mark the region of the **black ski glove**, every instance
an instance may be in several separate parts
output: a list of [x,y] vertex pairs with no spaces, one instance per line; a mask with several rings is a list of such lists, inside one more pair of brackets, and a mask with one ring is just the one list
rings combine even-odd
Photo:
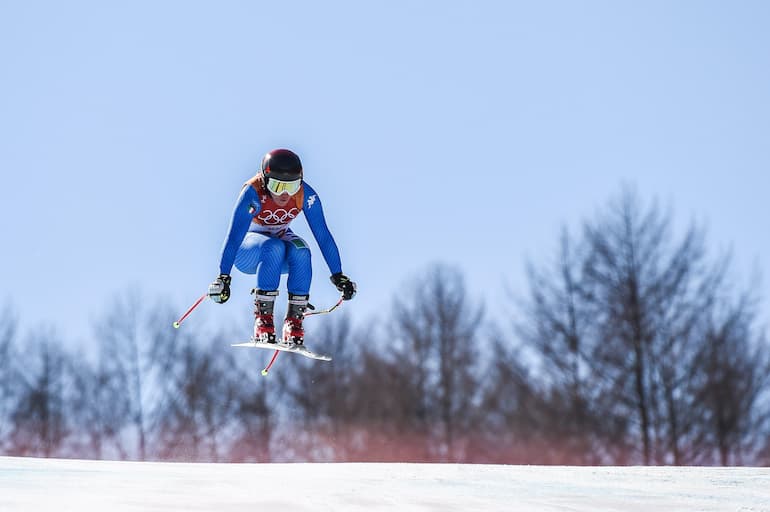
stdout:
[[222,274],[209,286],[208,295],[213,301],[220,304],[224,303],[230,298],[230,290],[231,276],[226,274]]
[[352,299],[355,295],[357,290],[356,283],[350,280],[347,276],[340,272],[335,274],[331,275],[330,280],[343,295],[343,300],[348,300]]

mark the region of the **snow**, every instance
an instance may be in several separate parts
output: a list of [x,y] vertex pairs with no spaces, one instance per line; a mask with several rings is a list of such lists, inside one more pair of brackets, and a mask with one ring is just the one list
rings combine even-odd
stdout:
[[426,464],[206,464],[117,462],[0,457],[0,511],[182,511],[331,511],[584,511],[703,511],[770,512],[770,468],[634,467],[563,467]]

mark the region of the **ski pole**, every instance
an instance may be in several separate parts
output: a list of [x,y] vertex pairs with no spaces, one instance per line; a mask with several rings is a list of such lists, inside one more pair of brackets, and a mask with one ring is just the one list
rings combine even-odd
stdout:
[[204,293],[178,320],[173,323],[173,327],[177,329],[179,328],[181,324],[202,301],[207,297],[208,293]]
[[331,307],[324,310],[318,311],[313,311],[304,313],[304,317],[312,316],[313,315],[324,314],[329,313],[333,311],[342,304],[343,300],[344,300],[342,296],[341,296],[337,303],[332,306]]
[[269,370],[272,366],[280,352],[280,350],[275,350],[275,351],[270,361],[266,367],[261,372],[262,376],[267,376]]
[[[341,296],[337,303],[329,308],[323,310],[317,311],[307,312],[302,316],[306,317],[314,315],[325,314],[330,313],[336,309],[341,305],[343,301],[343,297]],[[268,373],[278,356],[281,350],[276,350],[267,366],[263,369],[261,373],[263,376],[267,376]]]

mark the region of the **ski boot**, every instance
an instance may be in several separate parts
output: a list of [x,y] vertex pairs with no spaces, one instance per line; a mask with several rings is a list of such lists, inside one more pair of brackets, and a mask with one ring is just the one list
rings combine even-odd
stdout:
[[257,289],[253,289],[251,293],[255,294],[255,319],[253,340],[259,343],[276,343],[276,338],[273,314],[275,299],[278,294],[278,290],[269,291],[265,291]]
[[309,295],[296,295],[290,293],[287,315],[284,322],[283,329],[283,338],[282,343],[285,345],[303,345],[304,341],[304,330],[302,324],[305,312],[308,308]]

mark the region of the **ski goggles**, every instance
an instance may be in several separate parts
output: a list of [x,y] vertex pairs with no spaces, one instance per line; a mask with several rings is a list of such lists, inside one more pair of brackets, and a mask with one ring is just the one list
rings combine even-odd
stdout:
[[290,196],[296,194],[300,189],[302,180],[300,179],[292,181],[282,181],[271,178],[267,180],[267,189],[275,195],[280,195],[287,192]]

